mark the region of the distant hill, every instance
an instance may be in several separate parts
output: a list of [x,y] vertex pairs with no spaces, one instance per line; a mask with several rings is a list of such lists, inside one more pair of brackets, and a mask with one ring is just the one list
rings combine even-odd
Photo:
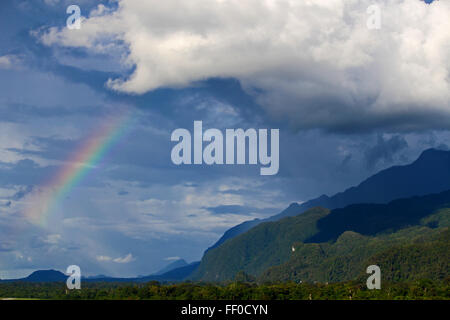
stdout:
[[164,282],[178,282],[186,279],[198,266],[200,262],[197,261],[171,270],[162,274],[154,274],[146,276],[142,276],[133,278],[126,278],[106,277],[102,277],[88,278],[84,281],[93,282],[130,282],[141,283],[153,281]]
[[104,277],[89,278],[85,281],[94,282],[136,282],[138,283],[154,281],[165,282],[176,282],[181,281],[185,279],[197,268],[200,263],[199,261],[188,264],[183,260],[186,264],[186,265],[172,269],[162,274],[154,274],[146,276],[142,276],[134,278],[126,278]]
[[190,276],[193,271],[199,266],[200,262],[198,261],[186,265],[184,266],[173,269],[163,274],[155,276],[151,275],[146,277],[139,278],[139,282],[155,281],[168,281],[173,282],[185,280],[188,276]]
[[[197,268],[200,263],[199,261],[188,264],[183,260],[187,265],[172,269],[169,271],[159,275],[152,275],[133,278],[118,278],[101,275],[89,277],[83,277],[81,281],[85,282],[132,282],[139,283],[152,281],[167,282],[177,282],[185,279]],[[16,279],[0,280],[0,282],[13,282],[17,281],[32,282],[64,282],[67,280],[68,276],[59,271],[53,270],[39,270],[34,272],[25,278]]]
[[324,195],[301,204],[294,203],[282,212],[266,219],[257,219],[244,222],[226,231],[222,237],[212,246],[206,250],[206,252],[219,246],[226,241],[239,235],[264,222],[277,221],[285,217],[297,215],[313,207],[319,206],[330,209],[341,208],[351,204],[364,203],[386,203],[395,199],[437,193],[450,189],[450,151],[446,151],[433,149],[428,149],[423,152],[416,161],[408,165],[400,166],[394,166],[384,170],[370,177],[355,187],[352,187],[331,197]]
[[155,275],[161,275],[175,269],[183,267],[188,265],[188,263],[183,259],[179,259],[172,262],[154,274]]
[[[395,200],[387,204],[358,204],[332,210],[321,208],[314,208],[294,217],[287,217],[278,221],[263,223],[209,251],[205,254],[199,267],[192,276],[193,280],[216,281],[232,280],[238,272],[242,271],[249,275],[259,277],[264,280],[296,279],[296,275],[302,280],[328,279],[332,281],[348,280],[360,271],[363,262],[376,254],[383,256],[384,251],[398,245],[412,245],[417,237],[443,230],[450,225],[450,190],[437,194]],[[430,265],[430,269],[436,268],[442,271],[443,261],[440,257],[437,262],[442,269]],[[449,256],[440,251],[442,258]],[[298,258],[292,263],[292,257]]]
[[27,277],[25,278],[17,279],[18,281],[33,282],[64,282],[67,280],[68,276],[61,272],[56,270],[39,270],[32,273]]

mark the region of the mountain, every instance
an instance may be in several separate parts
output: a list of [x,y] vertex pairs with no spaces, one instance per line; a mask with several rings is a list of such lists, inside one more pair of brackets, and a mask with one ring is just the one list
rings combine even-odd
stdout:
[[163,274],[155,276],[151,275],[146,277],[139,278],[139,282],[158,281],[164,282],[165,281],[175,282],[184,280],[191,275],[194,270],[196,270],[200,263],[200,261],[196,261],[196,262],[191,263],[171,270]]
[[[177,261],[183,266],[174,268],[164,273],[160,274],[154,274],[146,276],[142,276],[134,278],[124,278],[104,277],[100,277],[88,278],[84,281],[95,282],[130,282],[140,283],[153,281],[164,282],[178,282],[184,280],[197,268],[200,263],[199,261],[187,264],[183,259],[181,263],[178,259]],[[174,264],[172,262],[169,266]]]
[[285,217],[297,215],[311,208],[319,206],[330,209],[341,208],[351,204],[362,203],[386,203],[395,199],[437,193],[450,189],[450,151],[446,151],[434,149],[428,149],[423,152],[416,161],[408,165],[400,166],[394,166],[381,171],[365,180],[357,186],[348,189],[331,197],[324,195],[309,201],[305,202],[300,205],[294,203],[282,212],[278,214],[265,219],[257,219],[244,222],[226,231],[224,234],[216,243],[206,250],[206,252],[219,246],[226,241],[239,235],[264,222],[277,221]]
[[291,205],[279,214],[265,219],[255,219],[250,221],[246,221],[236,226],[231,228],[225,232],[223,236],[212,246],[205,251],[207,251],[215,248],[221,245],[225,241],[245,232],[263,222],[274,221],[278,220],[282,217],[291,216],[297,215],[305,210],[300,205],[296,203],[292,203]]
[[[429,236],[428,240],[450,226],[450,190],[436,194],[395,200],[385,204],[358,204],[332,210],[317,207],[308,210],[302,214],[292,217],[287,217],[275,222],[265,222],[209,251],[204,256],[199,267],[192,275],[193,280],[214,281],[232,280],[238,272],[242,271],[251,276],[261,277],[262,280],[275,279],[280,280],[284,275],[289,279],[294,277],[290,271],[295,270],[295,274],[303,280],[316,278],[328,281],[348,280],[361,270],[362,263],[373,255],[380,254],[396,245],[411,245],[418,236]],[[437,265],[449,267],[440,258],[449,256],[442,252]],[[272,271],[264,276],[264,271],[286,265],[281,271]],[[292,257],[297,257],[296,261],[291,262]],[[448,242],[446,248],[450,250]]]
[[67,280],[68,276],[59,271],[53,270],[39,270],[34,272],[27,277],[22,279],[18,279],[21,281],[32,282],[64,282]]
[[[296,250],[288,262],[270,268],[261,274],[258,279],[259,282],[299,281],[310,282],[333,282],[353,280],[364,283],[368,276],[365,272],[368,265],[378,265],[381,270],[382,281],[407,281],[424,279],[437,280],[444,280],[450,276],[450,231],[448,227],[434,229],[424,226],[417,226],[403,229],[390,234],[381,234],[374,237],[362,235],[358,233],[347,231],[340,235],[336,242],[316,243],[294,243]],[[450,216],[449,211],[446,218]]]
[[248,274],[257,275],[271,266],[279,264],[288,260],[290,256],[292,243],[296,241],[303,241],[315,234],[317,232],[316,225],[317,220],[325,216],[329,213],[329,209],[319,208],[312,208],[304,213],[293,217],[288,217],[276,222],[266,222],[258,225],[247,232],[227,241],[220,246],[205,253],[199,267],[193,274],[191,278],[195,280],[218,281],[233,279],[236,274],[240,271],[244,271]]
[[344,232],[349,230],[366,235],[375,235],[381,232],[388,231],[393,232],[408,226],[419,224],[421,219],[433,212],[444,207],[450,207],[450,191],[446,191],[441,193],[423,196],[395,200],[385,204],[356,204],[345,207],[332,210],[330,214],[318,220],[317,223],[318,232],[303,242],[312,242],[316,243],[321,242],[334,241]]
[[183,259],[178,259],[169,264],[154,274],[155,275],[161,275],[175,269],[187,266],[189,264]]
[[[168,271],[162,274],[145,276],[133,278],[118,278],[101,275],[86,277],[81,278],[83,282],[131,282],[139,283],[152,281],[167,282],[177,282],[185,279],[197,268],[200,262],[198,261],[188,264],[183,260],[181,259],[176,261],[181,266],[172,268]],[[53,270],[39,270],[35,271],[25,278],[17,279],[0,280],[0,282],[13,282],[17,281],[34,282],[64,282],[67,280],[68,276],[59,271]],[[174,266],[174,262],[168,266]]]

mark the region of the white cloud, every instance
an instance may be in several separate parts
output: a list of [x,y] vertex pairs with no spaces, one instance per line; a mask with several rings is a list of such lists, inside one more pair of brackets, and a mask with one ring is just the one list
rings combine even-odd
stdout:
[[0,56],[0,68],[10,68],[12,64],[11,59],[7,56]]
[[3,55],[5,56],[0,56],[0,69],[11,69],[16,68],[20,66],[20,58],[14,55]]
[[130,252],[129,254],[123,257],[112,258],[109,256],[104,255],[96,256],[96,260],[100,262],[111,262],[111,261],[116,263],[125,264],[134,261],[135,259]]
[[174,261],[182,259],[178,256],[174,256],[172,257],[167,257],[163,260],[170,261]]
[[97,261],[101,262],[110,261],[112,260],[112,258],[108,256],[106,256],[100,255],[102,256],[98,256],[96,257]]
[[59,243],[61,239],[61,235],[59,234],[49,234],[51,235],[47,235],[47,237],[42,241],[49,244],[53,244],[54,245]]
[[59,0],[44,0],[45,4],[52,6],[53,6],[59,3]]
[[128,263],[134,261],[135,259],[130,252],[129,254],[124,257],[119,257],[113,260],[114,262],[119,263]]
[[128,54],[117,63],[137,67],[128,78],[109,79],[108,84],[113,89],[130,93],[142,93],[164,86],[183,86],[212,77],[233,77],[239,79],[243,84],[273,116],[286,119],[295,127],[306,128],[320,127],[335,130],[362,130],[383,126],[399,130],[450,127],[450,81],[449,77],[450,45],[450,1],[435,1],[431,6],[417,0],[385,0],[374,3],[381,7],[381,30],[370,30],[366,27],[368,6],[374,4],[373,0],[264,0],[201,0],[181,1],[173,0],[159,1],[119,0],[117,12],[99,8],[83,22],[81,30],[51,28],[39,36],[46,45],[56,44],[71,47],[86,47],[98,52],[104,52],[125,44]]

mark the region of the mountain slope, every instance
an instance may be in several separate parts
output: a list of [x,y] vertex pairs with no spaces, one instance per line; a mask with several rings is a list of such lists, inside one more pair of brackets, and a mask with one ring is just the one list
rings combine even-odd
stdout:
[[95,278],[91,278],[85,279],[85,281],[94,282],[130,282],[140,283],[152,281],[167,282],[176,282],[181,281],[185,279],[197,268],[200,263],[201,262],[197,261],[168,271],[162,274],[155,274],[134,278],[117,278],[111,277]]
[[64,282],[67,280],[68,276],[61,272],[56,270],[39,270],[35,271],[25,278],[15,279],[0,280],[0,282],[12,282],[16,281],[25,282]]
[[367,235],[374,235],[381,232],[389,230],[392,232],[411,225],[417,225],[421,219],[440,208],[446,207],[450,207],[450,191],[446,191],[438,194],[426,195],[427,196],[400,199],[392,201],[387,204],[356,204],[348,206],[344,208],[335,209],[327,216],[319,220],[317,224],[319,232],[304,242],[324,242],[337,239],[344,231],[352,231]]
[[[206,253],[197,271],[193,274],[192,278],[208,281],[216,281],[231,280],[240,270],[252,276],[260,276],[268,268],[291,262],[293,256],[299,259],[292,266],[288,264],[276,277],[269,274],[261,279],[279,279],[280,274],[292,279],[291,268],[302,280],[315,277],[329,281],[345,280],[355,276],[364,260],[375,254],[379,254],[393,246],[401,244],[407,245],[412,243],[416,238],[448,227],[450,212],[450,190],[438,194],[395,200],[386,205],[372,204],[351,205],[344,208],[331,210],[316,208],[311,209],[300,215],[258,225],[249,231],[230,240],[218,247]],[[294,244],[295,252],[291,250]]]
[[23,281],[36,282],[51,282],[66,281],[68,277],[68,276],[64,275],[62,272],[54,270],[39,270],[41,271],[36,271],[31,274],[27,277],[23,279]]
[[416,161],[408,165],[402,166],[394,166],[384,170],[370,177],[355,187],[352,187],[331,197],[325,195],[301,204],[292,204],[285,210],[279,214],[266,219],[246,221],[226,231],[222,237],[212,246],[207,251],[217,247],[226,241],[249,230],[262,222],[275,221],[288,216],[295,216],[313,207],[320,206],[330,209],[341,208],[351,204],[362,203],[386,203],[395,199],[437,193],[450,189],[450,151],[445,151],[433,149],[428,149],[423,152]]
[[312,282],[334,282],[352,280],[357,280],[363,283],[368,276],[365,272],[368,265],[377,265],[381,268],[382,281],[403,281],[423,279],[442,280],[450,276],[450,231],[448,227],[435,229],[421,226],[405,229],[392,234],[374,237],[361,235],[353,232],[344,232],[335,243],[295,243],[296,251],[287,263],[267,269],[257,280],[261,282],[295,281]]
[[139,282],[145,282],[154,280],[159,281],[170,281],[172,282],[177,281],[181,281],[185,279],[189,276],[190,276],[193,271],[199,266],[200,263],[201,262],[197,261],[171,270],[163,274],[159,275],[156,277],[153,276],[143,277],[139,279]]
[[310,237],[317,232],[316,223],[320,218],[326,216],[330,210],[320,208],[313,208],[303,214],[293,217],[288,217],[277,222],[268,222],[260,224],[249,231],[234,238],[224,243],[220,246],[207,252],[204,256],[199,267],[190,278],[208,281],[219,281],[231,279],[235,276],[237,272],[243,270],[247,273],[252,274],[258,274],[270,266],[282,263],[289,259],[291,250],[291,245],[296,241],[303,241]]
[[[188,277],[198,266],[200,263],[199,261],[188,264],[183,260],[187,264],[180,267],[174,268],[162,274],[133,278],[117,278],[101,275],[83,278],[82,281],[91,283],[96,282],[131,282],[139,283],[152,281],[167,282],[176,282],[181,281]],[[25,278],[18,279],[0,280],[0,282],[14,282],[18,281],[25,282],[64,282],[67,280],[68,276],[59,271],[53,270],[39,270],[35,271]]]
[[263,222],[267,222],[279,220],[279,217],[295,216],[304,211],[304,210],[300,205],[296,203],[292,203],[291,205],[279,214],[265,219],[256,219],[244,222],[231,228],[225,232],[223,236],[212,246],[205,251],[207,251],[215,248],[219,246],[224,242],[229,239],[233,238],[238,235],[244,233],[254,227]]
[[183,259],[178,259],[169,264],[154,274],[155,275],[161,275],[168,272],[178,268],[184,267],[188,265],[188,263]]

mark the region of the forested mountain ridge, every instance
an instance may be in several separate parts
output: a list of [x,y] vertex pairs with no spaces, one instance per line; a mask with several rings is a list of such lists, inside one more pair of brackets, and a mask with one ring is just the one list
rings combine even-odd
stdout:
[[[444,242],[445,238],[434,238],[449,228],[450,212],[450,190],[438,194],[395,200],[387,204],[367,204],[351,205],[344,208],[330,210],[322,208],[313,208],[298,216],[285,218],[275,222],[266,222],[237,237],[206,253],[199,267],[190,278],[197,280],[220,281],[233,279],[240,270],[263,281],[282,280],[322,281],[343,281],[352,279],[361,274],[361,270],[370,258],[377,257],[386,264],[395,263],[386,258],[393,257],[392,252],[406,253],[406,248],[423,253],[425,261],[430,261],[430,266],[419,260],[422,267],[448,274],[449,270],[448,262],[449,242]],[[431,259],[427,248],[440,248],[438,259]],[[410,257],[404,259],[407,266],[412,261]],[[402,275],[409,279],[411,275]]]
[[268,222],[260,224],[249,231],[234,238],[224,243],[220,246],[205,253],[199,267],[189,278],[213,281],[218,281],[232,279],[238,271],[243,270],[252,274],[257,274],[270,266],[282,263],[288,260],[290,256],[291,246],[295,241],[303,241],[315,234],[318,230],[316,227],[317,220],[325,216],[329,213],[329,209],[319,208],[313,208],[302,214],[297,216],[285,218],[277,222]]
[[298,282],[302,281],[309,282],[337,282],[353,280],[360,280],[363,284],[368,275],[364,272],[369,265],[378,265],[381,270],[382,281],[392,281],[397,282],[423,279],[442,280],[450,276],[450,231],[448,227],[435,229],[431,229],[427,227],[415,227],[408,229],[402,230],[397,233],[375,237],[365,236],[352,232],[344,232],[335,243],[298,243],[294,244],[296,251],[288,262],[268,269],[258,277],[258,281],[265,282],[293,281]]
[[396,199],[438,193],[443,191],[450,190],[450,151],[439,150],[435,149],[426,149],[415,161],[410,164],[401,166],[394,166],[381,171],[365,180],[358,185],[336,194],[330,197],[326,195],[307,201],[301,204],[294,203],[280,213],[265,219],[257,219],[246,221],[227,230],[223,235],[216,243],[206,250],[207,251],[217,247],[229,239],[237,236],[264,222],[277,221],[285,217],[297,215],[311,208],[319,206],[330,209],[341,208],[351,204],[366,203],[377,203],[382,204]]

